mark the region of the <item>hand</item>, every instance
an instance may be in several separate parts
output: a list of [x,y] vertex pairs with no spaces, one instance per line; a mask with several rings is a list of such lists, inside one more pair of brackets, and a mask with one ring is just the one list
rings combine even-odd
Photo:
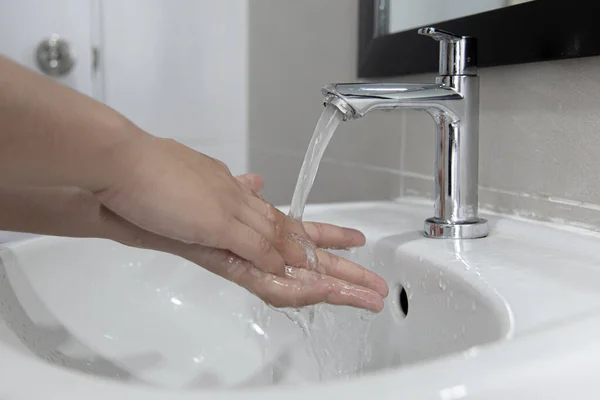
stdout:
[[259,269],[280,276],[285,276],[285,265],[302,266],[306,263],[305,250],[288,235],[296,229],[288,218],[233,177],[227,167],[222,163],[171,140],[156,138],[149,135],[137,135],[138,139],[128,144],[118,155],[120,160],[128,159],[128,167],[117,176],[113,176],[113,184],[96,193],[100,201],[109,209],[130,222],[148,231],[190,244],[196,244],[229,251],[237,256],[250,262]]
[[[294,278],[287,276],[282,277],[262,270],[228,251],[196,245],[185,244],[141,231],[136,227],[110,213],[111,218],[104,221],[118,222],[121,226],[120,232],[135,230],[137,232],[126,236],[125,244],[141,246],[176,254],[203,267],[208,270],[245,288],[267,303],[277,307],[298,307],[326,302],[325,303],[363,308],[378,312],[383,308],[383,300],[388,294],[388,286],[381,277],[357,264],[327,252],[323,248],[350,248],[365,245],[365,236],[357,230],[339,227],[329,224],[308,222],[303,224],[306,233],[318,248],[317,254],[323,274],[313,271],[300,268],[293,268]],[[252,191],[259,192],[264,188],[262,178],[254,173],[236,177],[238,181]]]
[[[374,273],[354,263],[330,253],[322,249],[343,249],[363,246],[367,240],[360,231],[354,229],[338,227],[333,225],[322,223],[307,222],[303,224],[306,233],[318,248],[317,253],[318,259],[326,276],[340,279],[332,285],[344,285],[344,281],[374,290],[383,298],[387,297],[389,290],[386,282]],[[281,301],[285,304],[307,301],[311,304],[310,299],[322,297],[324,293],[319,291],[323,288],[313,287],[307,290],[303,298],[295,299],[286,298],[284,293],[277,293],[277,288],[264,287],[262,299],[272,303]],[[236,178],[252,191],[259,192],[263,189],[264,183],[261,177],[255,174],[246,174]],[[334,292],[331,296],[331,303],[335,304],[336,299],[340,301],[347,302],[349,298],[341,297]],[[366,301],[362,296],[358,296],[357,307],[365,307]],[[328,280],[325,275],[321,279]],[[295,284],[301,286],[301,282]],[[321,300],[316,303],[328,300]],[[274,298],[276,300],[268,300]]]
[[[268,303],[283,307],[293,307],[324,302],[354,306],[379,311],[383,305],[382,298],[388,294],[387,284],[375,274],[351,262],[335,256],[320,248],[317,252],[323,274],[301,268],[293,269],[297,279],[278,276],[261,270],[235,256],[231,252],[182,242],[151,233],[135,225],[104,207],[97,198],[89,191],[71,187],[14,187],[0,189],[0,223],[5,229],[43,234],[76,237],[97,237],[117,241],[127,245],[166,252],[181,256],[211,271],[237,283],[255,293]],[[304,228],[311,239],[321,248],[347,248],[365,245],[365,238],[359,231],[316,223],[305,223]],[[247,175],[237,178],[257,190],[262,187],[262,180],[257,175]]]
[[[307,275],[317,274],[317,284],[309,286],[286,277],[286,264],[297,267],[307,266],[306,250],[290,237],[292,233],[305,237],[304,227],[292,221],[233,177],[223,164],[173,141],[149,136],[113,110],[75,91],[32,72],[0,56],[0,119],[2,144],[0,148],[0,182],[13,208],[27,212],[12,215],[2,208],[1,216],[6,226],[24,226],[31,232],[80,236],[103,237],[136,245],[141,238],[143,246],[182,255],[241,284],[274,303],[295,305],[324,301],[363,305],[378,309],[382,296],[375,290],[360,285],[372,285],[371,276],[357,266],[336,268],[326,254],[321,259],[326,276],[307,269],[294,272],[301,281]],[[49,202],[26,196],[18,201],[12,189],[22,194],[36,192],[44,199],[54,199]],[[281,292],[276,280],[293,287],[303,284],[297,291]],[[224,268],[226,260],[232,260],[232,268]],[[32,218],[28,210],[34,210],[39,218]],[[257,277],[266,281],[262,286]]]
[[[132,246],[153,249],[177,255],[197,264],[210,271],[247,289],[267,303],[277,307],[299,307],[321,303],[352,306],[378,312],[383,309],[383,299],[388,293],[387,283],[376,274],[352,262],[336,256],[322,249],[317,249],[318,257],[323,274],[303,268],[292,268],[293,277],[276,275],[262,270],[228,251],[197,245],[184,243],[147,232],[104,209],[103,224],[109,227],[104,232],[110,238]],[[311,238],[318,247],[346,248],[364,245],[364,236],[358,231],[326,224],[306,223],[305,227]]]
[[[350,261],[336,256],[321,249],[317,250],[320,266],[324,272],[323,274],[303,268],[292,268],[291,277],[280,277],[261,270],[228,252],[215,249],[194,247],[187,249],[179,255],[202,266],[206,269],[245,288],[273,307],[299,307],[321,303],[350,306],[378,312],[383,309],[383,299],[388,295],[388,287],[384,280],[374,273]],[[343,245],[344,247],[352,245],[361,234],[356,231],[329,225],[322,225],[325,234],[321,236],[310,236],[317,246]],[[318,232],[318,229],[311,229],[316,225],[310,223],[306,225],[308,232]],[[345,241],[338,241],[343,237],[349,238]]]

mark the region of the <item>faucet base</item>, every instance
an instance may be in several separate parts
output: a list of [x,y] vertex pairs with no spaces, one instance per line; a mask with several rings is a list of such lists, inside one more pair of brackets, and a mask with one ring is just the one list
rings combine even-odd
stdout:
[[486,237],[488,234],[488,224],[486,219],[478,219],[470,222],[462,223],[452,223],[434,218],[430,218],[425,221],[424,233],[426,237],[445,239],[474,239]]

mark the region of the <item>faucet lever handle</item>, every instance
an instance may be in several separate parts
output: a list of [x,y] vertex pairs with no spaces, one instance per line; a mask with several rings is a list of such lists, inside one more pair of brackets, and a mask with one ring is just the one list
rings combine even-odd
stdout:
[[437,29],[434,27],[425,27],[418,30],[418,34],[430,37],[440,43],[439,60],[439,75],[443,76],[460,75],[477,75],[477,43],[476,38],[472,37],[459,36],[452,33]]
[[418,33],[421,35],[430,37],[437,41],[444,41],[452,43],[460,41],[462,37],[449,32],[437,29],[434,27],[425,27],[418,30]]

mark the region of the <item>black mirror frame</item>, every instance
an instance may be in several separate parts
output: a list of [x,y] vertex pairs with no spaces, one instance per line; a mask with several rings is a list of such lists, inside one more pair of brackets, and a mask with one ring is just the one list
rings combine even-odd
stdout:
[[[588,0],[536,0],[458,19],[430,24],[438,28],[459,35],[476,37],[478,41],[478,66],[484,67],[593,56],[600,54],[600,1]],[[385,32],[385,22],[377,18],[379,4],[380,0],[359,0],[359,45],[358,78],[379,78],[437,71],[438,63],[437,44],[429,38],[417,35],[417,29],[390,34],[376,35],[375,32]]]

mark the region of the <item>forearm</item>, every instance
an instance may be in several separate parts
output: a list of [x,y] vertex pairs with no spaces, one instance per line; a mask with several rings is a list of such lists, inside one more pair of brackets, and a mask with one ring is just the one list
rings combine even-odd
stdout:
[[190,251],[191,246],[153,234],[134,225],[106,209],[90,191],[74,187],[0,187],[0,230],[58,236],[88,238],[94,237],[108,239],[132,246],[145,248],[168,252],[184,256]]
[[126,157],[117,155],[130,142],[147,135],[115,111],[86,96],[26,69],[0,56],[0,174],[0,184],[5,185],[19,184],[77,186],[92,190],[104,189],[125,165]]
[[[220,275],[218,268],[233,255],[226,251],[193,244],[189,244],[152,233],[131,223],[104,207],[95,195],[87,190],[75,187],[0,187],[0,230],[66,237],[109,239],[129,246],[160,251],[177,255],[200,265]],[[263,182],[258,182],[259,188]]]
[[[132,246],[156,250],[180,256],[247,289],[269,303],[279,307],[297,307],[324,302],[365,308],[379,312],[383,306],[382,296],[386,296],[388,292],[386,283],[376,275],[351,262],[336,257],[321,250],[317,250],[320,264],[325,274],[321,275],[303,268],[292,268],[293,278],[276,276],[259,269],[228,251],[195,244],[188,244],[151,233],[132,224],[103,207],[92,192],[75,188],[0,188],[0,228],[37,233],[79,237],[94,237],[110,239]],[[316,246],[326,244],[329,240],[323,235],[324,229]],[[336,236],[335,231],[330,231],[330,239]]]
[[103,232],[102,222],[106,216],[106,212],[93,194],[89,191],[74,187],[0,187],[0,229],[3,230],[38,234],[75,237],[101,237],[106,238],[106,232]]

